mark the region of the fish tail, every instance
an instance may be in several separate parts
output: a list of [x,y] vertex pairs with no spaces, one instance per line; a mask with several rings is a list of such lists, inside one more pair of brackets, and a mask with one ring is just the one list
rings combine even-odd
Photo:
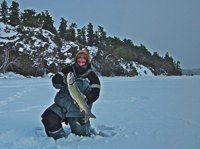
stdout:
[[96,116],[91,113],[87,113],[86,115],[85,113],[85,124],[87,122],[89,118],[96,118]]

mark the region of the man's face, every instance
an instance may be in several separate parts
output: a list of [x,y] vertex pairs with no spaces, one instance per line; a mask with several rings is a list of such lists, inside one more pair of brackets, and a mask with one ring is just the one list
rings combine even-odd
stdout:
[[86,63],[86,59],[82,58],[78,58],[77,61],[77,63],[81,66],[85,65]]

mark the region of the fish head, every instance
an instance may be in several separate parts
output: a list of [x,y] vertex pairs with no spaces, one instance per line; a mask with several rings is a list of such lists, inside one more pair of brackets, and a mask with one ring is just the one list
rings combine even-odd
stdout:
[[71,72],[69,72],[67,76],[67,81],[68,85],[72,85],[75,81],[74,74]]

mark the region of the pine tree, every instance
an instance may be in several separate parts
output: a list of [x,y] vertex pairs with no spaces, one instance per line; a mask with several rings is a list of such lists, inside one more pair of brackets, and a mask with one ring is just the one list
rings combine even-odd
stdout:
[[100,43],[104,44],[106,40],[106,32],[105,32],[103,27],[99,26],[98,27],[99,41]]
[[24,11],[25,12],[21,13],[21,17],[22,25],[26,26],[35,27],[36,27],[37,22],[36,19],[36,11],[32,9],[24,9]]
[[82,43],[84,45],[86,45],[86,27],[85,26],[81,29],[81,33]]
[[93,46],[94,44],[94,35],[93,26],[91,22],[90,21],[87,27],[87,36],[86,34],[87,38],[87,45],[89,46]]
[[118,46],[122,46],[123,42],[119,39],[121,38],[119,38],[115,36],[113,36],[115,37],[111,39],[113,47],[115,50]]
[[67,40],[74,42],[76,41],[76,35],[75,28],[77,28],[77,24],[76,23],[72,23],[67,31]]
[[57,33],[56,29],[53,24],[54,22],[47,9],[45,12],[45,21],[42,28],[47,30],[55,34]]
[[58,30],[59,32],[60,37],[63,39],[65,39],[67,30],[67,22],[62,16],[61,19],[60,25]]
[[13,1],[11,7],[8,9],[10,9],[9,24],[14,27],[18,25],[20,21],[19,18],[19,4],[17,2]]
[[45,21],[45,16],[43,12],[41,13],[43,14],[40,13],[35,16],[36,23],[36,27],[42,27]]
[[104,27],[98,26],[98,38],[99,42],[98,40],[99,43],[98,48],[99,46],[99,51],[100,53],[104,53],[104,52],[106,49],[106,42],[107,36],[106,38],[106,33],[103,28]]
[[174,75],[175,73],[175,66],[173,58],[169,56],[169,55],[168,51],[165,55],[164,62],[164,69],[167,71],[168,75]]
[[76,39],[79,44],[82,44],[81,31],[81,29],[77,29],[77,38]]
[[133,43],[132,42],[130,39],[126,39],[126,37],[123,41],[123,44],[126,55],[126,59],[127,61],[131,61],[132,60],[132,56],[131,49]]
[[175,63],[176,70],[175,71],[175,75],[182,75],[182,70],[180,64],[181,64],[180,61],[177,61],[177,63]]
[[8,23],[8,9],[7,2],[4,0],[3,0],[1,4],[0,13],[0,18],[1,16],[0,21],[0,22],[4,22],[2,23],[6,24]]
[[162,72],[161,65],[163,61],[163,59],[159,56],[158,52],[154,52],[152,56],[152,64],[150,64],[154,70],[153,71],[154,74],[156,75],[160,75]]
[[98,47],[99,43],[99,38],[98,31],[95,31],[94,36],[94,46]]

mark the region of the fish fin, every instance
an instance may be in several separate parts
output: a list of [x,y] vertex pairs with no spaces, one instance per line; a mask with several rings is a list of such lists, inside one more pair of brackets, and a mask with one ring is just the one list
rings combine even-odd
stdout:
[[96,120],[96,116],[91,113],[87,113],[89,114],[85,114],[85,124],[87,122],[89,118],[95,118]]
[[77,121],[76,120],[76,125],[77,123],[80,127],[82,125]]
[[77,103],[75,99],[74,102],[75,105]]
[[80,108],[81,113],[84,109],[80,107]]
[[81,113],[84,109],[79,106],[78,106],[80,110]]

